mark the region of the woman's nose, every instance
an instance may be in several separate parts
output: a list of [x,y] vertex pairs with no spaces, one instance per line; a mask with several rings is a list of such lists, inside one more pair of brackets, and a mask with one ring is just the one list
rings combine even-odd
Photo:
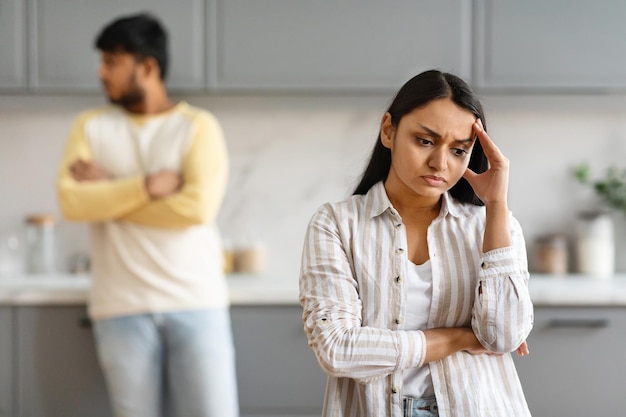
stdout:
[[447,166],[447,159],[448,155],[444,149],[440,148],[441,149],[435,149],[431,152],[428,163],[429,163],[429,167],[437,171],[442,171],[446,170]]

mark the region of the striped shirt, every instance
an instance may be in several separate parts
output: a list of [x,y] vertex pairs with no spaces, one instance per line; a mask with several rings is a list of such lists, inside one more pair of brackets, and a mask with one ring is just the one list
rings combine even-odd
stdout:
[[[300,278],[300,294],[305,332],[321,366],[328,375],[323,417],[402,416],[403,370],[424,365],[427,344],[422,330],[401,330],[404,317],[411,306],[406,305],[405,278],[408,268],[406,231],[401,218],[390,202],[382,182],[372,187],[366,195],[353,196],[342,202],[322,206],[312,218],[305,237]],[[533,309],[527,287],[528,277],[525,243],[519,223],[511,215],[510,222],[512,245],[483,253],[481,249],[485,227],[485,208],[457,202],[447,192],[443,197],[441,212],[428,228],[427,235],[433,280],[432,297],[427,328],[454,327],[471,327],[481,343],[490,350],[504,355],[473,355],[461,351],[429,364],[441,417],[530,416],[511,354],[529,335],[533,320]]]

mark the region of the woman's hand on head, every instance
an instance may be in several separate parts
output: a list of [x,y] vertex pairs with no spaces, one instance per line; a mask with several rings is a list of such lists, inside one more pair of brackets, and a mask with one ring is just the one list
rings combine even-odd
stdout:
[[483,173],[478,174],[468,168],[463,176],[469,183],[478,197],[487,205],[491,204],[504,203],[506,205],[509,179],[509,160],[502,153],[483,128],[481,120],[478,118],[472,127],[477,136],[485,155],[489,162],[489,169]]

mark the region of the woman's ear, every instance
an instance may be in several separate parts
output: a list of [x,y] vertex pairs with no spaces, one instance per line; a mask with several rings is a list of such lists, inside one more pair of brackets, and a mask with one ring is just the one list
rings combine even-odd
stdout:
[[392,123],[390,113],[386,112],[383,117],[381,124],[381,130],[380,134],[381,138],[381,142],[383,146],[389,149],[392,149],[393,141],[395,134],[395,128]]

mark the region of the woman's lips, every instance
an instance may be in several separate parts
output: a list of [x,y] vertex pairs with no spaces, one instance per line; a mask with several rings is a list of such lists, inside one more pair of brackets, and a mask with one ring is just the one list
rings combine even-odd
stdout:
[[445,179],[441,177],[433,176],[422,176],[422,177],[427,184],[431,186],[436,187],[441,186],[445,181]]

